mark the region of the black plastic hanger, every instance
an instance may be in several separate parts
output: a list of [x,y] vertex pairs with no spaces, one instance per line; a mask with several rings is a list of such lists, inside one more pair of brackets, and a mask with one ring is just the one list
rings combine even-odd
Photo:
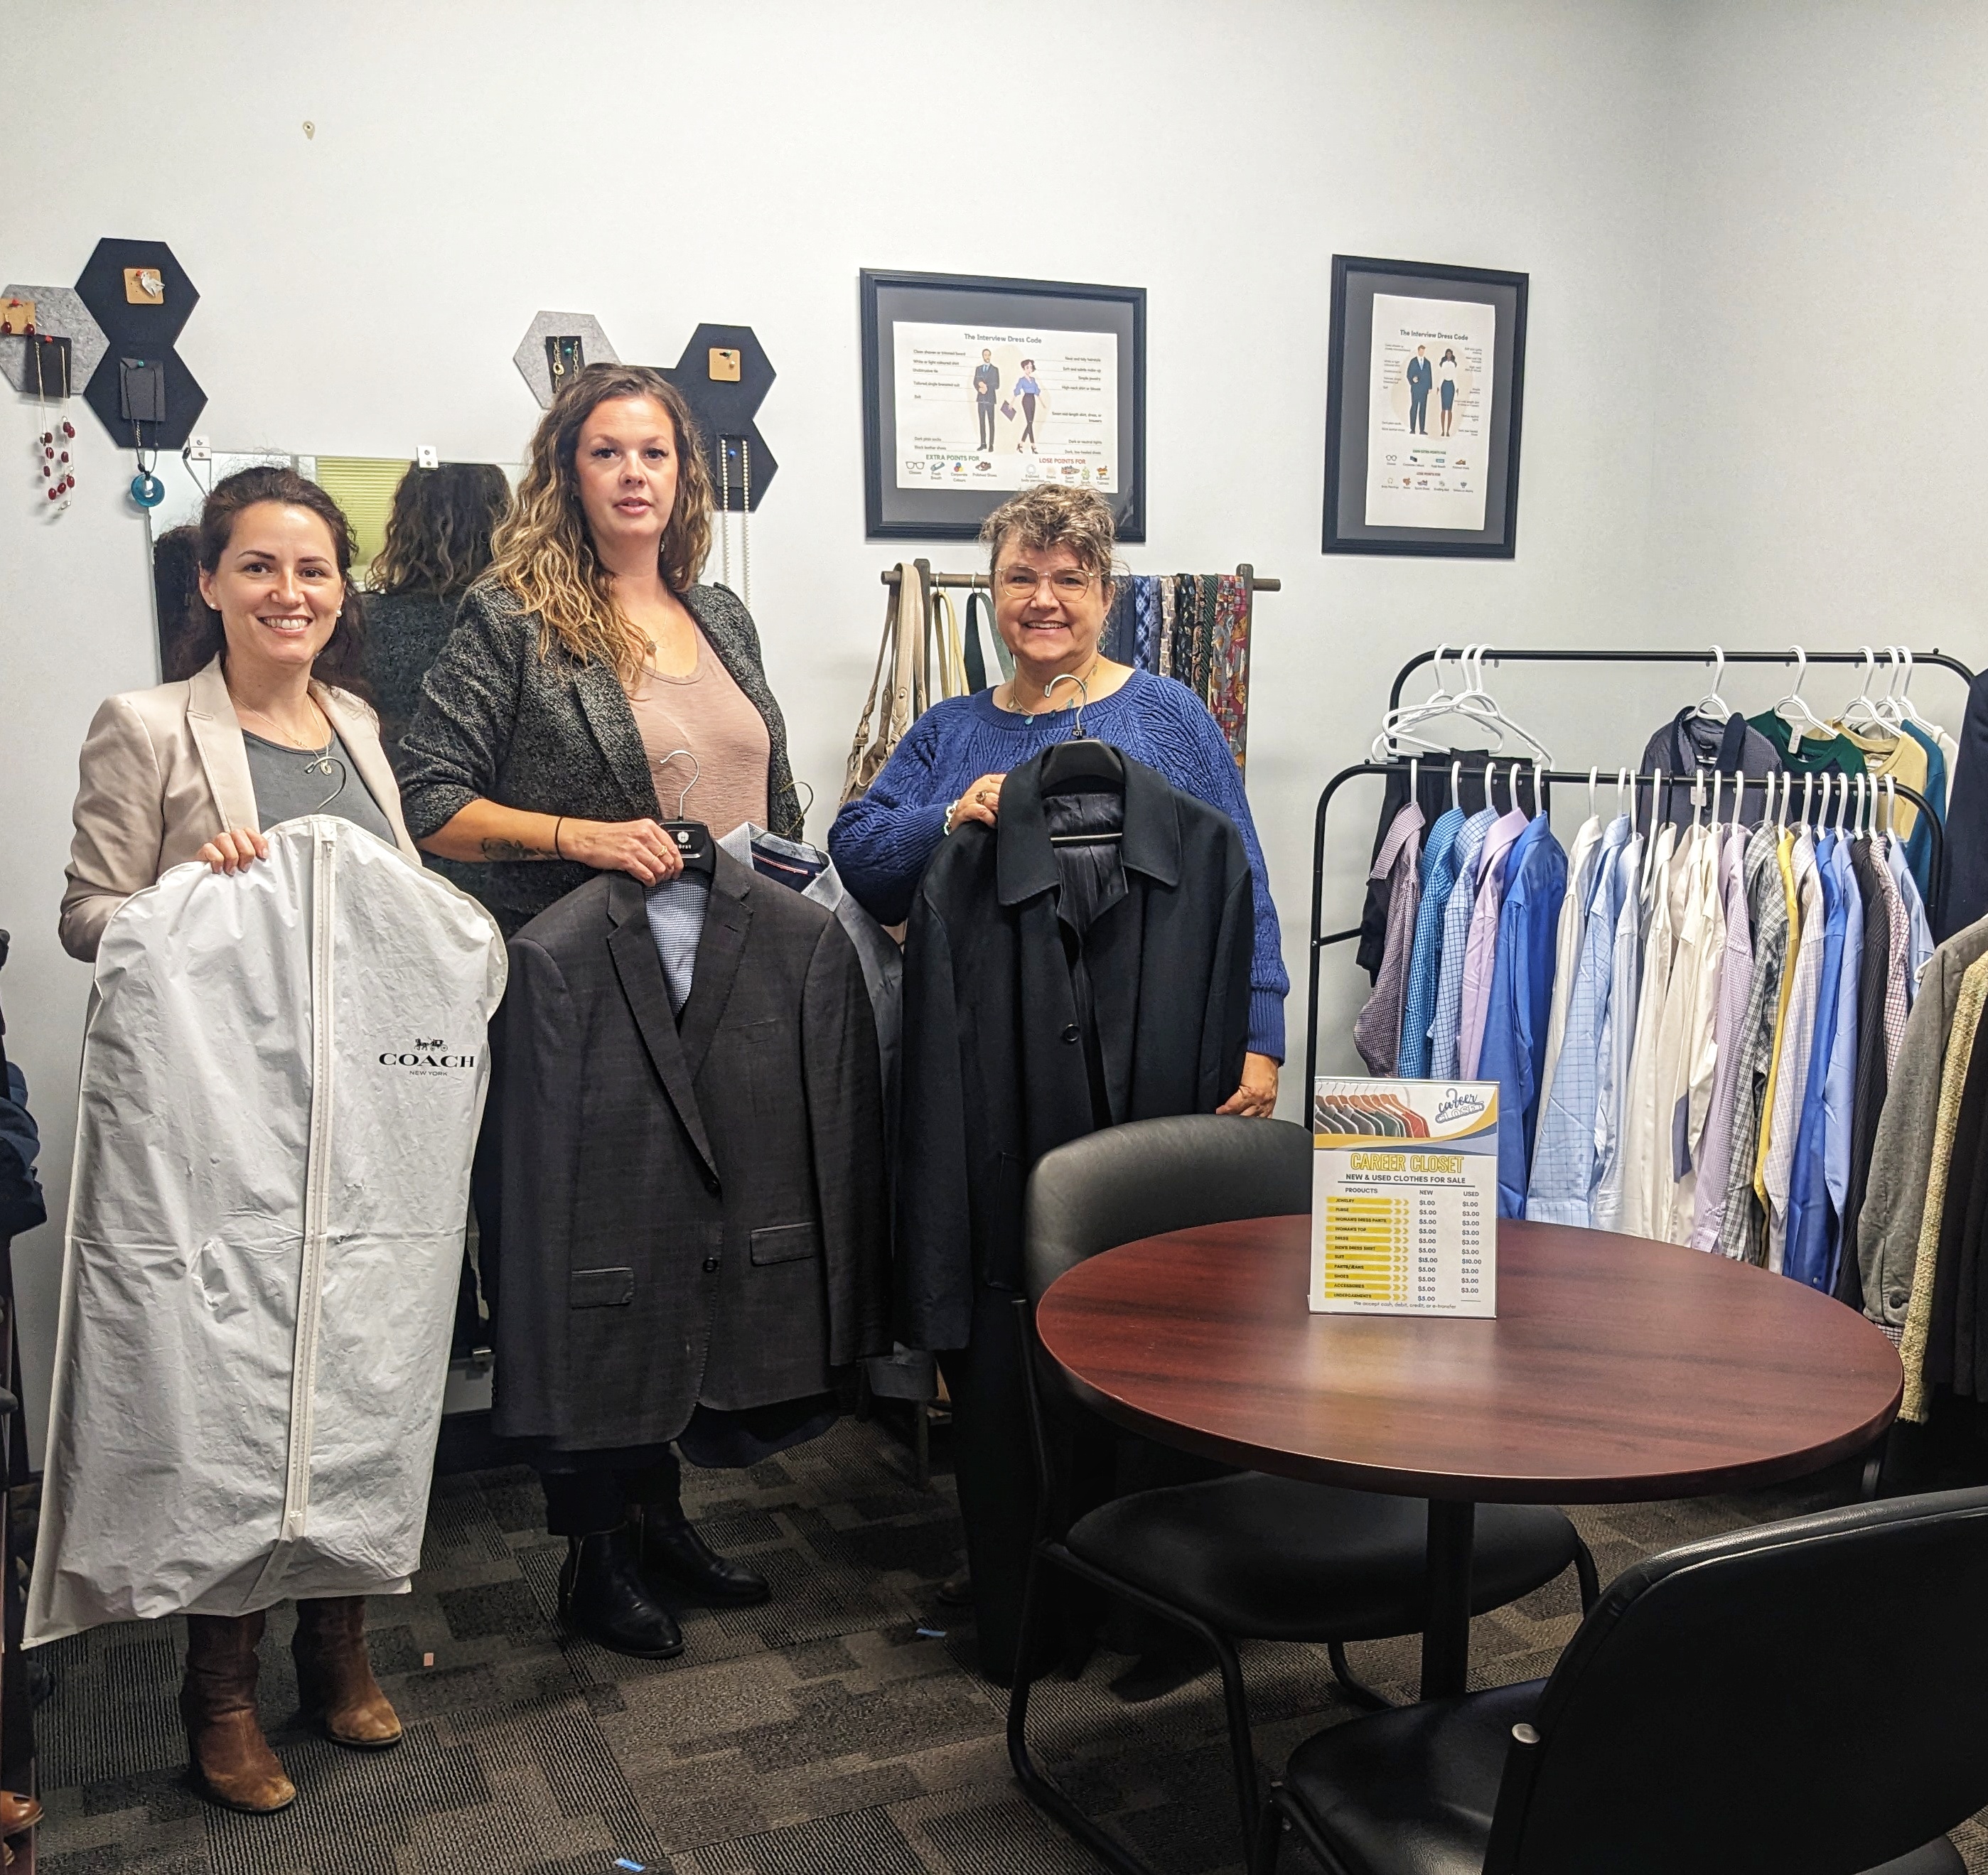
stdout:
[[1082,698],[1076,708],[1072,735],[1064,742],[1051,745],[1043,758],[1040,775],[1043,792],[1067,792],[1093,782],[1101,782],[1122,792],[1125,779],[1124,758],[1115,747],[1086,735],[1082,716],[1089,698],[1083,680],[1069,673],[1053,678],[1046,691],[1046,697],[1065,681],[1077,684]]
[[671,752],[654,765],[659,770],[680,755],[691,761],[693,776],[680,792],[678,817],[661,821],[660,825],[674,842],[683,861],[685,875],[696,874],[708,880],[715,875],[715,843],[707,824],[685,818],[685,801],[701,775],[701,765],[691,750],[680,748]]
[[[1071,737],[1045,751],[1040,773],[1043,794],[1093,790],[1099,787],[1123,795],[1125,781],[1124,758],[1115,747],[1086,735],[1083,725],[1083,710],[1089,698],[1083,680],[1070,673],[1053,678],[1045,692],[1046,697],[1063,681],[1077,684],[1082,698],[1077,707]],[[1052,846],[1096,846],[1121,843],[1122,831],[1099,831],[1050,836]]]

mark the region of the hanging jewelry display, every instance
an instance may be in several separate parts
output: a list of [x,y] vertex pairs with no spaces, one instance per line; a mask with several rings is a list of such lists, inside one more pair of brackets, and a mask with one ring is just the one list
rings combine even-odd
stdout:
[[[65,511],[76,482],[73,468],[76,431],[69,416],[70,345],[65,340],[35,333],[31,326],[26,335],[29,353],[33,360],[36,394],[43,421],[36,447],[40,472],[47,484],[46,498],[57,513]],[[56,394],[52,414],[50,409],[51,391]],[[56,385],[48,382],[52,373],[58,377]]]
[[149,510],[162,504],[166,492],[164,483],[155,473],[159,453],[156,443],[148,453],[143,443],[140,423],[134,420],[132,424],[134,454],[138,471],[129,485],[130,497],[138,507]]
[[749,438],[742,437],[738,439],[741,454],[742,492],[740,530],[742,590],[741,598],[749,613],[751,605],[749,548],[751,502],[751,461]]
[[731,528],[729,486],[729,450],[727,439],[720,437],[718,454],[720,471],[721,581],[728,590],[732,590],[730,550]]

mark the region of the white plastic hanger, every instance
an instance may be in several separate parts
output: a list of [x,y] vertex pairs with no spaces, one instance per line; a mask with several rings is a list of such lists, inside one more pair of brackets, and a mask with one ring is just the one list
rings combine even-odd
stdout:
[[1381,763],[1406,752],[1410,747],[1432,753],[1443,752],[1445,746],[1413,733],[1418,728],[1451,715],[1466,716],[1494,736],[1493,748],[1503,749],[1502,729],[1497,720],[1480,717],[1469,702],[1469,659],[1477,647],[1466,646],[1456,660],[1464,689],[1452,693],[1445,684],[1442,665],[1449,648],[1445,644],[1439,646],[1432,661],[1437,688],[1419,702],[1401,705],[1387,712],[1371,749],[1371,760]]
[[1711,689],[1693,707],[1693,715],[1723,723],[1729,720],[1733,711],[1720,694],[1726,658],[1723,648],[1715,644],[1710,648],[1716,663]]
[[1898,645],[1885,647],[1893,665],[1891,683],[1880,705],[1888,719],[1902,728],[1908,720],[1930,736],[1936,737],[1942,733],[1939,725],[1925,718],[1910,699],[1909,693],[1914,672],[1914,657],[1909,646]]
[[1807,670],[1808,658],[1804,648],[1797,644],[1790,647],[1791,654],[1797,660],[1797,674],[1792,689],[1773,706],[1773,712],[1789,725],[1794,733],[1791,738],[1791,747],[1798,747],[1800,738],[1806,736],[1829,737],[1834,732],[1814,713],[1800,694]]
[[1526,744],[1549,767],[1553,758],[1544,743],[1508,716],[1483,685],[1483,665],[1490,647],[1481,643],[1466,650],[1463,660],[1466,674],[1466,688],[1457,700],[1459,709],[1474,721],[1514,735]]
[[1896,725],[1884,714],[1878,701],[1870,694],[1876,671],[1876,658],[1871,647],[1867,644],[1860,647],[1865,660],[1862,688],[1839,718],[1844,728],[1866,735],[1895,739],[1900,732]]

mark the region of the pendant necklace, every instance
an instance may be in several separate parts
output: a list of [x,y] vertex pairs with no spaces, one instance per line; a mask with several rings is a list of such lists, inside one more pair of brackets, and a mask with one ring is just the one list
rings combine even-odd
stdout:
[[[750,607],[749,530],[751,508],[749,438],[742,437],[735,438],[719,438],[720,474],[721,579],[728,589],[737,591],[749,612]],[[742,477],[739,532],[740,538],[741,581],[739,587],[732,588],[731,571],[731,529],[730,468],[732,446],[735,441],[739,453]]]

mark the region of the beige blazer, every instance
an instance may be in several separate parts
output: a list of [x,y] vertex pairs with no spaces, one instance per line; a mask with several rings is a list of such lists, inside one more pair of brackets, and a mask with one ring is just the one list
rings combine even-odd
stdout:
[[[118,907],[228,828],[262,828],[240,725],[217,657],[190,680],[110,697],[97,711],[81,752],[72,851],[59,924],[61,941],[71,956],[93,962],[105,926]],[[403,822],[397,789],[379,738],[377,718],[369,707],[350,694],[313,681],[310,691],[340,735],[358,772],[393,829],[398,846],[412,863],[421,863]]]

